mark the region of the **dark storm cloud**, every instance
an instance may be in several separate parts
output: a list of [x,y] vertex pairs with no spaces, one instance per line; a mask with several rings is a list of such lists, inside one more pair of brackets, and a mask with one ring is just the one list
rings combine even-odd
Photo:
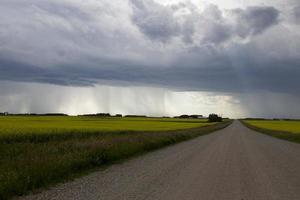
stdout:
[[64,72],[61,69],[57,68],[52,69],[44,68],[39,67],[27,64],[15,62],[16,61],[10,61],[2,59],[0,62],[0,72],[1,70],[0,79],[3,80],[15,81],[28,82],[32,82],[47,83],[59,85],[66,85],[73,86],[71,85],[82,86],[93,86],[96,82],[89,79],[84,78],[78,74],[72,74]]
[[118,64],[112,61],[108,61],[99,68],[91,66],[69,66],[50,68],[41,68],[36,66],[24,65],[20,63],[10,62],[1,62],[0,67],[1,72],[0,79],[3,80],[49,83],[59,85],[86,86],[92,86],[101,80],[110,81],[120,81],[128,85],[150,85],[167,87],[177,90],[195,90],[225,92],[236,92],[263,91],[287,93],[300,93],[300,82],[299,78],[300,74],[300,59],[292,59],[284,60],[279,58],[271,60],[263,58],[259,55],[254,55],[254,53],[250,56],[246,54],[256,49],[239,49],[239,54],[234,56],[238,56],[240,60],[233,63],[232,58],[227,55],[216,55],[210,58],[206,58],[206,66],[204,67],[197,64],[198,57],[183,57],[178,60],[176,65],[165,68],[156,67],[142,66],[138,63],[122,61]]
[[132,19],[134,23],[138,26],[143,33],[152,39],[156,40],[167,41],[172,37],[180,34],[181,28],[179,23],[174,19],[174,15],[173,10],[169,7],[163,6],[153,1],[132,0],[133,8],[133,13]]
[[299,22],[300,24],[300,5],[298,6],[297,6],[293,9],[293,13],[298,23]]
[[202,23],[199,24],[199,28],[203,30],[203,42],[215,44],[219,44],[228,40],[234,35],[233,29],[233,25],[228,23],[226,18],[224,18],[223,13],[216,5],[211,4],[205,8],[200,17],[202,19]]
[[243,9],[225,10],[211,4],[201,11],[194,5],[190,3],[183,3],[172,5],[163,5],[150,0],[145,1],[137,0],[132,0],[119,6],[108,1],[91,1],[87,2],[75,1],[71,4],[66,1],[40,2],[31,0],[31,5],[12,0],[3,2],[0,12],[0,80],[47,83],[59,85],[80,86],[92,86],[103,81],[111,83],[120,82],[130,85],[152,85],[182,90],[197,90],[231,92],[258,91],[258,90],[291,93],[299,91],[300,64],[297,45],[290,47],[288,41],[272,39],[274,35],[282,34],[284,30],[271,30],[279,21],[279,10],[269,6],[262,6],[250,7]]
[[236,30],[241,37],[246,37],[249,35],[253,35],[260,34],[266,30],[273,25],[277,24],[278,23],[278,19],[280,12],[276,9],[274,7],[264,6],[252,6],[254,7],[249,7],[245,10],[239,9],[233,10],[235,11],[233,12],[237,14],[237,20],[238,24]]
[[[186,41],[191,41],[197,28],[202,36],[202,42],[206,42],[214,44],[219,44],[232,38],[238,36],[242,38],[246,38],[250,36],[254,36],[262,33],[272,26],[278,23],[278,20],[280,12],[276,8],[269,6],[254,6],[243,9],[239,9],[227,10],[235,17],[232,19],[226,15],[220,10],[218,6],[211,4],[206,7],[202,13],[199,13],[197,9],[189,4],[180,3],[176,6],[172,5],[166,6],[157,3],[152,0],[131,0],[133,9],[132,22],[138,27],[140,31],[152,40],[166,42],[175,37],[179,37],[187,39]],[[194,38],[195,41],[200,38]],[[182,12],[186,12],[183,15]]]

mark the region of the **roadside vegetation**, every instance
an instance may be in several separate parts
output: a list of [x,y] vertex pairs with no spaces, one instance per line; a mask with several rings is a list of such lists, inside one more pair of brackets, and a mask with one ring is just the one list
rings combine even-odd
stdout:
[[0,199],[8,199],[13,196],[22,195],[33,190],[77,177],[99,167],[139,154],[168,145],[195,137],[210,133],[214,131],[225,127],[231,123],[230,119],[219,123],[208,123],[206,119],[143,118],[113,118],[83,117],[69,117],[65,116],[41,117],[7,116],[9,117],[0,117]]
[[260,119],[262,120],[242,120],[242,123],[248,127],[255,130],[269,135],[278,138],[288,140],[288,141],[300,143],[300,121],[296,120],[264,120]]

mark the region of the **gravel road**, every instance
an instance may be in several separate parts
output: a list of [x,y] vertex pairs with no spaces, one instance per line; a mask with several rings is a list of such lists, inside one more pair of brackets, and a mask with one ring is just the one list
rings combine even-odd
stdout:
[[33,195],[19,198],[23,200],[31,199],[48,200],[146,200],[269,200],[300,200],[300,145],[270,137],[253,131],[245,127],[236,120],[232,125],[220,131],[188,141],[164,148],[110,167],[106,169],[75,180],[71,182],[59,185],[49,190]]

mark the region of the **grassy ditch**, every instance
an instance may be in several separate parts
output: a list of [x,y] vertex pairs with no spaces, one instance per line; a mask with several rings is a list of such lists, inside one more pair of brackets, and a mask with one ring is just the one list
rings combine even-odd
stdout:
[[[284,125],[276,124],[277,123],[281,123],[278,121],[272,121],[272,123],[273,125],[270,125],[270,119],[267,123],[263,120],[260,122],[249,120],[240,120],[245,126],[251,129],[268,135],[281,139],[287,140],[293,142],[300,143],[300,133],[295,132],[285,131],[286,130],[296,129],[294,127],[290,127],[286,124]],[[300,123],[300,122],[296,122],[299,123],[298,126]],[[275,123],[275,127],[274,124],[274,122]],[[284,130],[281,129],[285,128],[284,129]]]
[[95,131],[91,134],[68,134],[65,138],[63,133],[61,137],[50,137],[46,134],[42,140],[43,136],[39,134],[36,140],[33,134],[27,136],[21,135],[19,140],[16,135],[11,138],[1,137],[0,142],[0,199],[8,199],[13,196],[22,195],[38,188],[44,187],[73,178],[92,169],[118,161],[139,154],[162,147],[199,136],[204,135],[223,128],[229,125],[231,121],[224,122],[202,127],[179,130],[157,131],[127,131],[97,132]]

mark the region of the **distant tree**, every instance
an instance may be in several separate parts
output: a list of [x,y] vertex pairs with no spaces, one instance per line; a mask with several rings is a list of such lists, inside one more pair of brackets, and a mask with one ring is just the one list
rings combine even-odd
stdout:
[[189,119],[189,118],[192,119],[196,119],[203,118],[203,115],[189,115],[186,114],[182,115],[173,117],[176,118]]
[[184,118],[182,119],[189,118],[189,115],[183,115],[179,116],[179,118]]
[[223,118],[222,120],[222,117],[221,117],[216,114],[210,114],[208,118],[208,121],[211,122],[222,122]]
[[91,117],[108,117],[112,116],[108,113],[98,113],[94,114],[87,114],[79,115],[77,116]]
[[203,115],[191,115],[188,117],[195,119],[203,118]]
[[131,118],[137,117],[144,118],[148,117],[145,115],[125,115],[124,117],[130,118],[133,117]]
[[[47,113],[43,114],[38,114],[41,116],[69,116],[67,114],[61,113]],[[38,115],[36,114],[32,113],[34,114],[30,114],[33,115]]]
[[108,113],[97,113],[96,116],[103,117],[109,117],[112,116]]

